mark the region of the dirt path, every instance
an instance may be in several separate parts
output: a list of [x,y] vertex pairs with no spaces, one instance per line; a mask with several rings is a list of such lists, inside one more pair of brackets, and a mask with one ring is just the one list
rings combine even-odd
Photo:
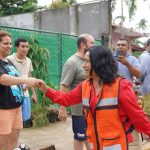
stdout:
[[[44,148],[46,147],[54,144],[56,148],[56,150],[73,150],[73,135],[72,131],[71,118],[68,118],[67,121],[64,122],[60,121],[56,123],[51,124],[48,126],[40,128],[32,129],[33,128],[27,129],[23,129],[22,128],[19,140],[20,138],[20,143],[24,143],[28,145],[31,149],[32,150],[39,150],[40,148]],[[148,144],[143,144],[143,150],[150,150],[150,143],[146,143]]]
[[32,150],[38,150],[41,148],[46,148],[44,147],[49,146],[53,144],[54,144],[56,148],[56,150],[73,150],[73,137],[71,123],[71,119],[69,118],[68,117],[67,121],[63,122],[60,121],[56,123],[51,124],[48,126],[40,128],[32,129],[33,128],[27,129],[22,129],[21,132],[19,140],[20,143],[24,143],[30,147],[31,149]]

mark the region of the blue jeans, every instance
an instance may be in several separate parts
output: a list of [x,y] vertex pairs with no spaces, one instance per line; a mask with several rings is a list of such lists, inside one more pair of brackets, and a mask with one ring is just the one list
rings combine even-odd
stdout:
[[24,100],[22,106],[22,115],[23,121],[25,121],[31,118],[31,102],[30,97],[24,97]]

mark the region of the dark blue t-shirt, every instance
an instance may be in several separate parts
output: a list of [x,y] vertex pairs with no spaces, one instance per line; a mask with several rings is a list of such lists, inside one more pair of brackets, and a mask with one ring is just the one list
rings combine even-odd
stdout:
[[[22,85],[18,85],[6,86],[0,84],[0,109],[11,109],[19,107],[22,104],[23,100],[23,96]],[[19,75],[18,71],[15,68],[11,62],[6,62],[0,59],[0,76],[4,74],[9,74],[7,75],[18,77]]]

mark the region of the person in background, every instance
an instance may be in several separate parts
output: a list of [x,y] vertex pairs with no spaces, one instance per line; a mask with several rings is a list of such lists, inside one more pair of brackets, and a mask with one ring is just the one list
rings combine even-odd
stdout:
[[137,102],[135,94],[132,88],[131,82],[124,78],[117,76],[117,65],[110,50],[101,46],[93,46],[86,51],[83,67],[86,75],[88,79],[79,84],[76,88],[67,93],[61,92],[53,89],[47,86],[44,81],[40,80],[39,79],[36,86],[48,97],[54,102],[64,106],[68,106],[77,104],[82,102],[84,112],[84,116],[86,120],[87,126],[86,133],[88,142],[90,147],[89,150],[142,150],[141,142],[138,135],[138,132],[143,132],[150,137],[150,123],[147,118],[143,111],[139,106]]
[[[16,38],[15,45],[16,49],[16,53],[12,54],[13,55],[8,56],[8,58],[13,64],[20,74],[21,77],[32,77],[32,72],[33,70],[32,63],[31,59],[27,57],[27,56],[29,49],[29,44],[27,40],[22,38],[18,38],[17,40]],[[28,89],[28,88],[24,83],[23,88],[24,96],[24,100],[22,106],[23,123],[23,127],[30,127],[32,126],[31,117],[31,103],[29,94]],[[36,93],[34,87],[30,87],[31,92],[32,94],[31,98],[35,104],[37,102],[37,98]]]
[[[133,77],[139,78],[141,74],[140,67],[139,63],[137,58],[131,55],[130,55],[127,53],[129,48],[129,44],[127,40],[125,39],[119,39],[117,43],[117,48],[116,46],[117,50],[115,54],[114,52],[114,57],[116,58],[118,65],[118,74],[126,78],[132,83],[133,83]],[[122,52],[118,55],[117,56],[117,52],[118,50]]]
[[150,39],[148,39],[146,43],[146,48],[144,52],[140,55],[139,60],[141,72],[141,93],[143,96],[150,93]]
[[22,117],[21,106],[23,102],[23,97],[22,84],[26,84],[28,86],[34,86],[36,82],[37,79],[33,78],[31,78],[19,77],[19,73],[18,72],[14,66],[7,58],[7,57],[10,53],[12,46],[12,38],[10,34],[6,32],[0,31],[0,150],[11,150],[15,147],[17,146],[18,142],[19,132],[22,127]]
[[[74,88],[82,81],[85,79],[83,67],[82,66],[84,62],[84,56],[87,49],[88,48],[94,45],[94,39],[91,35],[87,34],[82,34],[78,37],[77,42],[77,48],[78,46],[77,52],[68,59],[65,63],[63,67],[62,72],[60,86],[60,91],[65,92],[65,93]],[[74,135],[74,150],[83,150],[83,146],[85,142],[85,144],[88,150],[88,146],[86,140],[86,133],[85,135],[86,128],[86,124],[83,115],[83,109],[82,104],[78,104],[76,105],[71,107],[72,121],[72,128]],[[60,120],[65,120],[67,117],[67,112],[65,107],[64,106],[60,106],[59,115]]]

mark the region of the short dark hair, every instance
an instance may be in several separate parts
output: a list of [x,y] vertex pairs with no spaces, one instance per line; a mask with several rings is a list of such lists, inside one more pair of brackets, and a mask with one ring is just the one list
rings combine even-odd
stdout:
[[126,41],[129,47],[129,41],[128,40],[124,38],[121,38],[117,41]]
[[19,47],[21,41],[22,42],[29,42],[25,39],[23,38],[20,38],[16,39],[15,43],[15,47]]
[[4,31],[0,31],[0,42],[1,42],[3,37],[8,36],[11,38],[12,38],[10,34],[9,33]]
[[85,36],[79,36],[77,40],[77,46],[79,49],[82,42],[83,42],[85,45],[87,41]]
[[103,83],[105,83],[109,84],[113,83],[115,79],[117,76],[117,71],[118,69],[117,64],[110,50],[105,47],[101,46],[94,46],[88,49],[91,65],[91,74],[93,70],[100,78]]
[[148,39],[146,43],[146,47],[150,45],[150,39]]

